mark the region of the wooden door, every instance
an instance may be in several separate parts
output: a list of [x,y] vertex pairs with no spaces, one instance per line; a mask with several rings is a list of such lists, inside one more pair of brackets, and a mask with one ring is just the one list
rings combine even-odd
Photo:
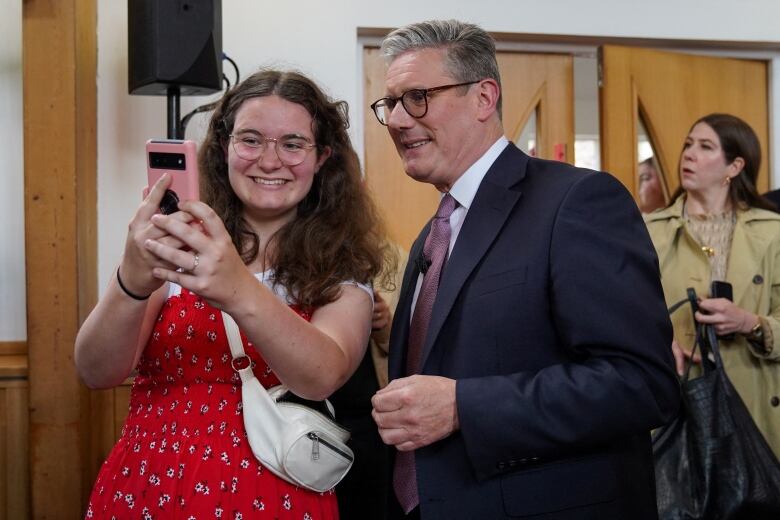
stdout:
[[638,185],[637,177],[637,136],[643,123],[669,194],[673,193],[679,185],[678,162],[684,140],[693,122],[704,115],[714,112],[730,113],[741,118],[751,125],[758,136],[763,154],[758,183],[759,193],[768,190],[768,108],[767,63],[762,61],[709,57],[617,46],[603,46],[600,51],[601,86],[600,90],[601,146],[602,168],[619,178],[636,197]]
[[[497,55],[502,80],[503,118],[505,133],[509,139],[516,141],[523,135],[528,135],[527,126],[532,124],[535,147],[533,152],[536,156],[574,162],[573,62],[571,55],[530,54],[502,52]],[[372,111],[367,106],[364,112],[365,138],[365,173],[368,184],[386,221],[391,239],[408,251],[424,223],[436,212],[439,195],[433,186],[412,180],[407,176],[386,128],[377,122]],[[384,77],[386,65],[377,48],[366,48],[363,55],[365,80],[364,99],[367,105],[385,95]]]

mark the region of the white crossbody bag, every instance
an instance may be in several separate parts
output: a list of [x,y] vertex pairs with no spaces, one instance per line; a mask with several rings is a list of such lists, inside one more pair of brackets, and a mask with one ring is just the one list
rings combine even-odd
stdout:
[[238,327],[233,318],[223,312],[222,316],[233,360],[232,367],[240,376],[242,383],[243,418],[248,440],[254,454],[263,466],[284,480],[313,491],[324,492],[336,486],[351,468],[354,458],[352,450],[345,444],[350,437],[350,433],[334,421],[333,407],[327,400],[320,402],[308,401],[296,396],[282,384],[266,390],[253,374],[251,360],[246,356]]

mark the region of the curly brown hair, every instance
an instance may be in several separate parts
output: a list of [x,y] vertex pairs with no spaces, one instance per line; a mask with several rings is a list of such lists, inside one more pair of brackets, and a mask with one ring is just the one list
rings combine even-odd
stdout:
[[312,80],[297,72],[266,69],[257,72],[229,90],[219,102],[210,121],[207,134],[199,153],[201,197],[221,218],[245,264],[253,262],[259,255],[259,237],[242,216],[243,205],[230,186],[226,153],[237,112],[244,102],[251,98],[275,95],[287,101],[303,106],[311,116],[318,156],[329,147],[331,153],[316,175],[310,191],[298,205],[296,217],[269,239],[270,263],[274,270],[274,283],[282,284],[297,304],[307,308],[315,308],[334,301],[339,295],[341,282],[351,280],[370,285],[381,272],[380,284],[386,287],[395,261],[385,238],[384,226],[361,177],[359,161],[348,136],[348,106],[346,102],[330,100]]

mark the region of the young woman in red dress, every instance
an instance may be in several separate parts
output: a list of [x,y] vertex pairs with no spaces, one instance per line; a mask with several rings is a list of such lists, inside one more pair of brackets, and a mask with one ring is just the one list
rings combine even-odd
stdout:
[[369,284],[381,270],[387,250],[377,215],[361,180],[359,164],[348,137],[346,103],[330,101],[310,79],[296,73],[267,70],[255,74],[227,92],[214,113],[199,156],[202,202],[180,202],[179,212],[166,216],[156,210],[171,179],[165,175],[152,189],[131,220],[124,252],[115,276],[77,335],[75,361],[83,381],[92,389],[117,386],[135,370],[129,414],[121,436],[98,475],[86,513],[87,518],[142,518],[221,519],[278,518],[325,520],[339,518],[334,492],[317,493],[296,487],[267,471],[252,455],[241,417],[241,382],[233,369],[220,311],[228,312],[239,323],[257,377],[268,387],[282,382],[303,398],[323,400],[347,380],[361,361],[371,329],[372,299]]

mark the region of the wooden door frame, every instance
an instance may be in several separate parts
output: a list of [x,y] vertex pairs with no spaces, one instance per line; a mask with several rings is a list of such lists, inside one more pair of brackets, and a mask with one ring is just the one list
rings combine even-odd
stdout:
[[[700,40],[595,36],[578,36],[553,34],[490,32],[496,41],[496,51],[509,51],[533,53],[566,53],[582,57],[596,58],[600,45],[620,45],[717,57],[764,60],[768,62],[769,94],[768,106],[769,118],[769,148],[764,155],[769,170],[770,188],[780,188],[780,41],[766,41]],[[355,127],[354,144],[364,165],[363,111],[368,110],[362,91],[363,77],[362,60],[358,59],[357,69],[358,77],[357,102],[359,108],[353,109]],[[374,28],[362,27],[357,29],[358,55],[362,56],[363,47],[378,47],[383,39],[394,28]]]

